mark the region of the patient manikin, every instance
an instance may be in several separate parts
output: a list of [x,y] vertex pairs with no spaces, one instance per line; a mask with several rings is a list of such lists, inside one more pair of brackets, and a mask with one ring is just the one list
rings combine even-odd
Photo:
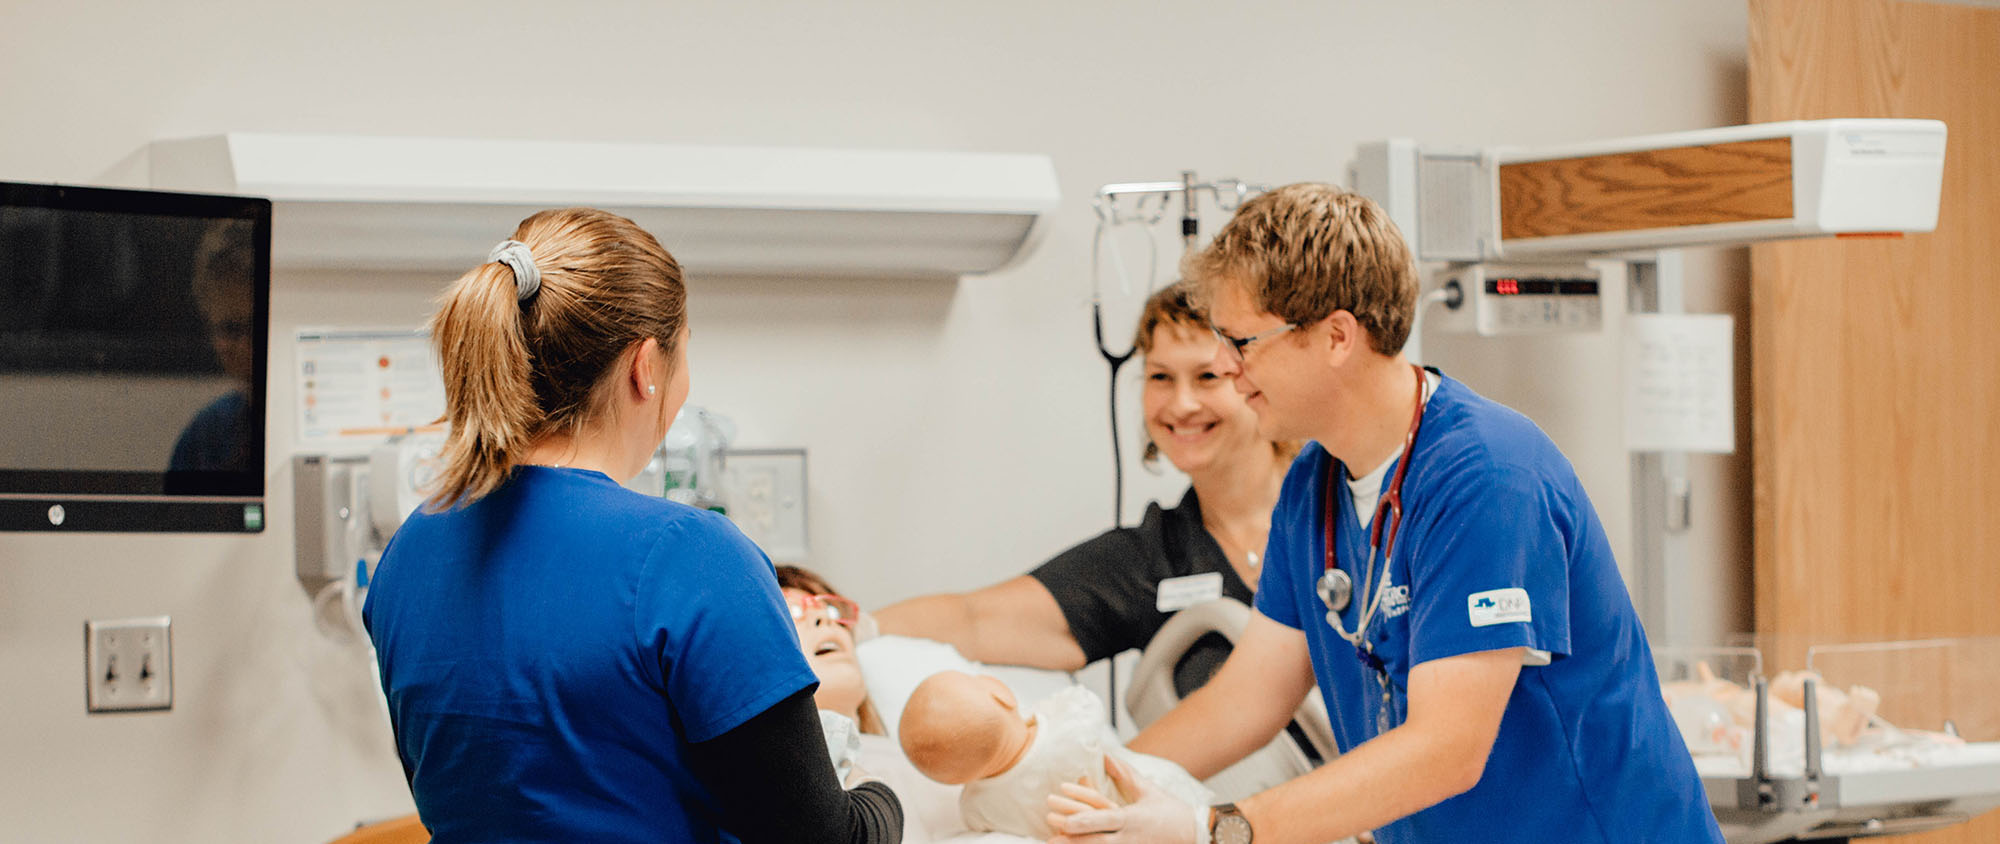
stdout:
[[959,804],[965,825],[973,831],[1005,833],[1043,840],[1055,834],[1046,823],[1048,797],[1064,782],[1084,782],[1121,804],[1127,801],[1105,774],[1106,753],[1129,765],[1146,780],[1193,806],[1212,802],[1214,794],[1173,762],[1124,749],[1107,728],[1104,705],[1086,688],[1071,686],[1036,704],[1028,713],[1022,713],[1011,691],[996,678],[948,671],[931,676],[910,696],[899,722],[900,743],[911,764],[932,779],[945,784],[964,784]]
[[[1875,723],[1881,696],[1868,686],[1853,686],[1843,692],[1812,672],[1790,671],[1780,673],[1771,683],[1767,703],[1772,758],[1782,759],[1804,758],[1805,680],[1814,680],[1822,748],[1833,749],[1857,745]],[[1716,676],[1706,661],[1696,663],[1694,679],[1661,684],[1670,711],[1692,752],[1737,754],[1748,764],[1750,739],[1756,719],[1756,694],[1750,689]]]

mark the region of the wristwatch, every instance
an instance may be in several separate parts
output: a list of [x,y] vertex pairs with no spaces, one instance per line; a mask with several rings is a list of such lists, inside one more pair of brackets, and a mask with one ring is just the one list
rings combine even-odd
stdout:
[[1209,828],[1210,840],[1214,844],[1252,844],[1253,832],[1250,823],[1233,802],[1212,806]]

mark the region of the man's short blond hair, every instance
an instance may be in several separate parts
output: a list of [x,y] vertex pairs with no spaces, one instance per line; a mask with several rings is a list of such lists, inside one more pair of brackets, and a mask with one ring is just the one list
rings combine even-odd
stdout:
[[1367,198],[1326,183],[1297,183],[1269,191],[1244,203],[1208,246],[1183,261],[1183,275],[1211,297],[1222,283],[1238,285],[1260,309],[1304,327],[1341,310],[1349,311],[1370,337],[1371,348],[1387,356],[1399,353],[1409,338],[1419,285],[1411,251],[1397,228],[1380,207]]

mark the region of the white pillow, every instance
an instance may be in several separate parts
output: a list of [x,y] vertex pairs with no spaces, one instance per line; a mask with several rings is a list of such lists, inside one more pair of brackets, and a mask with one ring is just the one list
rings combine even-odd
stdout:
[[967,660],[950,644],[926,639],[891,635],[881,635],[859,644],[856,652],[868,694],[891,737],[896,737],[902,710],[908,698],[919,684],[934,674],[950,670],[995,676],[1013,691],[1024,709],[1039,700],[1075,682],[1068,672],[1009,666],[987,666]]

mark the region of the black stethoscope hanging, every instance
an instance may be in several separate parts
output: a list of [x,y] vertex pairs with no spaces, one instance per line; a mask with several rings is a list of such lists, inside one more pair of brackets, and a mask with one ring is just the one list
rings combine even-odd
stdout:
[[[1093,239],[1091,260],[1093,333],[1099,351],[1109,368],[1108,405],[1114,475],[1114,503],[1113,528],[1122,527],[1123,480],[1121,439],[1118,419],[1117,376],[1120,370],[1136,353],[1136,343],[1121,353],[1113,352],[1106,342],[1101,274],[1101,258],[1105,251],[1103,247],[1108,230],[1125,221],[1101,196],[1098,205],[1099,219]],[[1150,298],[1156,273],[1158,248],[1149,225],[1159,220],[1167,201],[1162,194],[1158,211],[1149,217],[1142,214],[1137,220],[1146,236],[1148,261],[1144,297]],[[1107,660],[1107,705],[1108,721],[1113,730],[1117,728],[1117,670],[1115,660]],[[1115,263],[1119,263],[1120,286],[1128,292],[1130,287],[1115,247],[1110,251]]]
[[1136,216],[1127,219],[1100,196],[1097,206],[1099,220],[1093,237],[1091,263],[1093,332],[1098,349],[1109,368],[1109,411],[1114,478],[1114,528],[1122,526],[1122,503],[1123,485],[1121,440],[1118,422],[1117,377],[1120,370],[1136,353],[1136,345],[1127,347],[1123,353],[1113,352],[1107,344],[1104,322],[1104,299],[1102,285],[1102,259],[1107,251],[1118,268],[1121,289],[1130,294],[1130,285],[1116,248],[1105,250],[1104,245],[1108,233],[1120,224],[1134,221],[1146,236],[1148,262],[1142,297],[1150,297],[1157,270],[1158,248],[1150,226],[1162,217],[1166,202],[1162,194],[1157,211],[1145,214],[1143,200]]

